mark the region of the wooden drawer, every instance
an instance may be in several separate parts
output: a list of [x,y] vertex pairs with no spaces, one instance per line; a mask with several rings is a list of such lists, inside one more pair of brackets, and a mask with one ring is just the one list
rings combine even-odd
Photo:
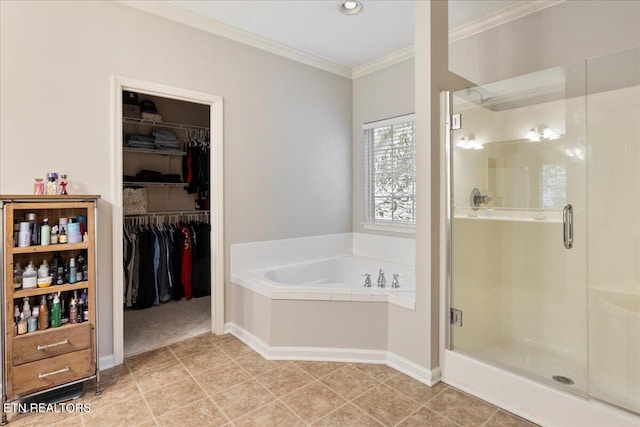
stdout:
[[38,391],[77,380],[94,374],[94,365],[93,361],[92,350],[89,348],[87,349],[50,358],[20,365],[13,368],[12,376],[12,394],[18,396]]
[[16,366],[31,362],[72,352],[85,349],[90,347],[91,337],[91,327],[89,322],[85,322],[80,324],[68,325],[59,328],[49,329],[15,337],[12,340],[12,365]]

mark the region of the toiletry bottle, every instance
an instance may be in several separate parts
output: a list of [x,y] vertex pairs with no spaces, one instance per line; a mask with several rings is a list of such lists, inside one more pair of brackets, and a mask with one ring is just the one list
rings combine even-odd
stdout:
[[32,262],[29,262],[23,273],[22,278],[22,285],[23,289],[34,289],[37,285],[37,273],[34,267]]
[[76,324],[78,319],[78,309],[76,295],[74,291],[74,295],[70,301],[69,306],[69,323],[72,324]]
[[85,301],[83,315],[83,321],[85,322],[89,321],[89,312],[88,301]]
[[19,263],[16,263],[13,272],[13,286],[14,290],[20,289],[22,286],[22,279],[23,271]]
[[60,327],[61,323],[61,309],[60,304],[59,293],[58,293],[54,295],[52,307],[51,312],[51,327],[54,328]]
[[58,242],[61,244],[67,243],[67,237],[65,227],[62,227],[60,231],[60,233],[58,237]]
[[82,323],[83,322],[83,318],[85,307],[85,300],[83,300],[82,295],[81,297],[77,299],[77,303],[78,309],[77,307],[78,319],[78,323]]
[[50,243],[53,244],[58,244],[58,238],[59,240],[58,231],[58,227],[59,226],[55,225],[51,227],[51,234]]
[[89,239],[88,232],[85,231],[83,235],[83,242],[89,242]]
[[38,319],[38,330],[46,330],[49,326],[49,315],[48,308],[45,296],[42,295],[40,304],[39,308]]
[[48,223],[48,219],[44,217],[43,222],[43,223],[41,227],[41,244],[42,246],[46,246],[50,244],[51,242],[51,228]]
[[41,226],[38,222],[33,225],[32,244],[33,245],[40,245],[41,243]]
[[38,307],[34,307],[30,316],[27,320],[27,324],[28,332],[29,333],[37,331],[38,327],[38,319],[39,309]]
[[23,305],[22,314],[23,314],[25,319],[26,319],[31,316],[31,309],[28,297],[24,297],[23,301]]
[[20,317],[21,313],[20,309],[18,305],[15,305],[14,310],[14,335],[17,335],[17,330],[18,322],[20,321]]
[[45,259],[39,267],[37,273],[37,277],[40,278],[45,278],[49,276],[49,274],[50,270],[49,265]]
[[64,263],[63,272],[63,277],[64,283],[69,283],[69,274],[70,270],[69,261],[68,261]]
[[88,281],[88,264],[86,260],[86,255],[82,267],[82,271],[83,281]]
[[83,273],[84,265],[86,262],[86,258],[84,254],[85,253],[79,253],[76,258],[77,276],[77,280],[78,282],[84,280]]
[[69,318],[68,301],[63,298],[62,297],[60,302],[61,306],[61,325],[63,325],[69,323]]
[[27,333],[27,323],[23,313],[21,313],[19,323],[18,321],[17,333],[18,335],[22,335]]
[[25,215],[25,219],[29,224],[29,230],[30,236],[29,241],[29,245],[33,245],[34,239],[35,239],[34,234],[34,225],[36,222],[36,214],[31,212],[32,213],[28,213]]
[[77,272],[76,262],[75,258],[71,258],[69,261],[69,268],[68,283],[72,284],[77,282],[77,276],[76,274]]

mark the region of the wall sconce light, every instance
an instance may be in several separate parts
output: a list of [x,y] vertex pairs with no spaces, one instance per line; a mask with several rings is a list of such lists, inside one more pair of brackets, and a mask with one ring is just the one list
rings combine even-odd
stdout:
[[476,143],[475,137],[473,133],[469,134],[465,134],[456,145],[456,146],[461,148],[464,149],[472,149],[479,150],[483,149],[483,145],[477,142]]
[[551,140],[558,139],[560,136],[543,123],[539,123],[534,126],[529,130],[525,136],[526,139],[532,142],[538,142],[542,140]]

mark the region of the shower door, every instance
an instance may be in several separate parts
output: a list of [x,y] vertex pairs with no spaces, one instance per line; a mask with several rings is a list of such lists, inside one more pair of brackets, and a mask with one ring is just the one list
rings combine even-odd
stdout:
[[584,65],[549,69],[512,79],[448,94],[449,124],[448,159],[449,189],[448,224],[451,231],[449,245],[451,267],[449,271],[451,313],[448,348],[580,394],[587,394],[586,225],[586,161]]

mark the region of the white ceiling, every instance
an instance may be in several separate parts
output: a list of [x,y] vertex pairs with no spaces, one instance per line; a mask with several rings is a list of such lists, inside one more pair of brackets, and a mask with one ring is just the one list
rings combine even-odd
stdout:
[[172,4],[206,16],[338,64],[353,68],[413,44],[414,32],[413,1],[362,0],[363,10],[360,14],[349,16],[342,14],[338,8],[342,2],[334,0],[299,1],[283,1],[279,0],[259,1],[250,0],[236,1],[182,1],[168,0]]
[[[361,0],[363,11],[357,15],[347,16],[338,11],[343,0],[173,0],[164,0],[170,4],[224,23],[343,66],[355,68],[412,45],[414,40],[414,1],[402,0]],[[450,29],[483,16],[487,15],[524,0],[451,0],[450,5]]]

